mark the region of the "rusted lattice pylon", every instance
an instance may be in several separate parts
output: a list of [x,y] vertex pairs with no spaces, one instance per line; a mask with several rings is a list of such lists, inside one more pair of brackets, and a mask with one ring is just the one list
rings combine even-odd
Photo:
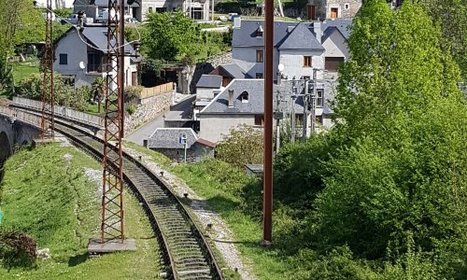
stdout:
[[[123,45],[124,41],[123,32],[124,24],[123,20],[124,4],[123,0],[109,0],[108,5],[108,22],[106,68],[107,72],[106,79],[105,102],[105,124],[103,156],[103,184],[102,207],[101,230],[101,242],[117,239],[124,240],[124,224],[123,195],[123,166],[122,143],[124,124],[123,106],[124,56],[124,50]],[[113,149],[110,145],[114,145],[115,151]]]
[[41,139],[48,138],[48,137],[53,138],[54,136],[54,85],[53,62],[52,30],[52,0],[47,0],[47,11],[45,39],[45,44],[43,56],[41,66],[43,72],[42,91],[42,105],[41,128]]

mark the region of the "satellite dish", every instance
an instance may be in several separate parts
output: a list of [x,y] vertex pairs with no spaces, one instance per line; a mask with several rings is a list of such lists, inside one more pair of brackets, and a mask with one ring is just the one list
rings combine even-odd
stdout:
[[79,68],[82,70],[84,70],[86,67],[85,63],[82,61],[80,61],[79,64]]
[[279,72],[282,72],[285,68],[283,64],[279,64],[278,67]]

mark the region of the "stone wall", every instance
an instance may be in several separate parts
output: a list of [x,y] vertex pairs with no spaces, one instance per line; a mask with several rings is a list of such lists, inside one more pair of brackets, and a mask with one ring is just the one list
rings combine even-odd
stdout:
[[129,134],[148,121],[153,119],[162,113],[168,110],[172,104],[173,92],[166,92],[141,100],[140,105],[132,105],[137,107],[136,111],[133,114],[129,115],[128,112],[125,112],[125,135]]
[[189,94],[196,92],[196,84],[200,78],[202,74],[208,74],[218,66],[221,64],[225,64],[232,63],[232,52],[227,53],[223,54],[213,57],[209,59],[205,62],[194,65],[185,66],[184,69],[179,72],[178,87],[177,91],[182,93]]

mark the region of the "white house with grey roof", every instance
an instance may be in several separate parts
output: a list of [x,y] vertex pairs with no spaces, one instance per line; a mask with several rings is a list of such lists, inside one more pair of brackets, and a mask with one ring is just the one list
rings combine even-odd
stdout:
[[[264,79],[235,79],[198,114],[200,125],[199,135],[202,138],[215,143],[220,141],[230,133],[231,129],[244,125],[262,129],[264,116]],[[286,115],[285,120],[292,117],[292,112],[295,112],[296,122],[297,126],[300,127],[305,113],[304,108],[303,95],[306,88],[304,81],[296,81],[288,80],[274,85],[274,110],[282,112]],[[318,98],[314,101],[316,102],[315,119],[317,123],[318,130],[332,126],[331,118],[332,112],[329,101],[334,98],[325,90],[326,84],[317,84],[317,88]],[[292,89],[295,85],[297,95],[292,99]],[[311,124],[311,115],[307,110],[308,116],[308,125]]]
[[187,161],[192,162],[199,161],[206,157],[213,157],[215,144],[199,137],[191,128],[157,128],[149,137],[148,139],[144,140],[144,145],[148,148],[155,150],[165,155],[175,161],[180,162],[184,160],[186,150]]
[[[331,20],[333,21],[299,22],[290,22],[274,21],[274,57],[273,66],[276,72],[276,78],[279,74],[278,65],[281,64],[285,67],[281,74],[287,79],[306,77],[313,78],[313,69],[327,70],[335,73],[338,64],[347,59],[348,53],[347,40],[350,33],[348,29],[352,20]],[[235,23],[233,31],[232,48],[232,58],[234,63],[243,70],[246,76],[254,78],[263,78],[264,44],[263,32],[264,34],[263,21],[238,19]],[[323,79],[322,71],[318,71],[318,79]]]
[[[79,31],[73,26],[58,39],[55,44],[55,51],[54,70],[59,73],[72,84],[79,86],[89,86],[94,82],[97,77],[105,78],[106,74],[107,36],[107,27],[88,26]],[[132,57],[125,57],[124,61],[125,67],[125,78],[124,80],[125,86],[137,85],[137,68],[138,58]],[[124,48],[127,55],[134,55],[135,51],[131,45],[127,44]]]

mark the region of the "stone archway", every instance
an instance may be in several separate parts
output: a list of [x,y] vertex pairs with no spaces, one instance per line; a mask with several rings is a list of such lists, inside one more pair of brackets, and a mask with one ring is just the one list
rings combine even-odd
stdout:
[[11,146],[10,142],[6,133],[2,131],[1,133],[0,131],[0,167],[2,166],[4,162],[11,154]]

